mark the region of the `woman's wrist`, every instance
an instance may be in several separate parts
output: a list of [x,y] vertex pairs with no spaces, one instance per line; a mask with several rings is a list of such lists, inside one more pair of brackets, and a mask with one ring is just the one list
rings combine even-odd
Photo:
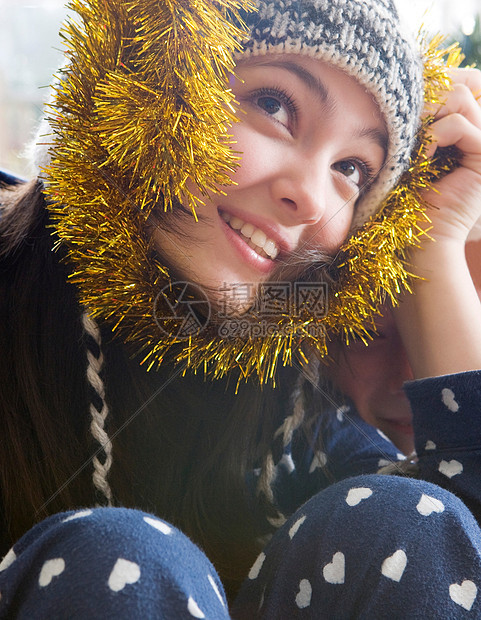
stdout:
[[481,305],[469,271],[465,256],[464,245],[461,240],[444,238],[434,241],[428,241],[423,247],[414,251],[410,258],[413,264],[413,271],[418,277],[412,284],[413,295],[404,295],[395,311],[396,322],[408,354],[415,378],[448,374],[481,368]]

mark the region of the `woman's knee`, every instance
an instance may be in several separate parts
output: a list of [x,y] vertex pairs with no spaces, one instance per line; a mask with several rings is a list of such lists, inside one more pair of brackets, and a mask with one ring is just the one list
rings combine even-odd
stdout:
[[[429,618],[430,601],[444,600],[448,615],[435,617],[455,617],[462,609],[450,595],[464,583],[481,585],[481,532],[470,512],[460,500],[444,489],[423,481],[393,476],[367,475],[348,479],[333,485],[312,498],[278,531],[251,571],[238,599],[239,618],[249,617],[242,610],[248,609],[251,617],[256,617],[252,610],[261,604],[260,617],[294,618],[309,606],[317,618],[350,617],[393,617]],[[273,614],[275,609],[285,609],[285,616]]]
[[341,531],[343,524],[348,524],[361,535],[371,531],[380,536],[386,529],[392,537],[398,529],[405,535],[411,528],[414,532],[427,525],[428,529],[435,527],[448,528],[456,524],[478,536],[479,528],[472,514],[462,501],[450,492],[432,483],[407,477],[371,474],[349,478],[329,487],[312,498],[301,507],[292,520],[305,516],[306,525],[312,524],[315,529],[321,522]]
[[[358,571],[360,566],[367,565],[368,558],[377,558],[387,566],[399,559],[399,566],[409,561],[409,555],[418,557],[424,549],[426,556],[425,564],[436,567],[436,558],[458,558],[462,547],[464,560],[470,559],[478,564],[481,546],[481,531],[472,514],[461,500],[445,489],[424,481],[397,476],[367,475],[344,480],[316,495],[301,508],[286,525],[284,536],[289,539],[289,547],[296,553],[311,555],[312,568],[328,574],[334,558],[349,557]],[[390,555],[394,555],[394,560],[389,561]]]
[[0,608],[21,610],[25,618],[37,606],[65,611],[66,617],[87,617],[90,612],[103,605],[105,617],[135,617],[154,613],[170,617],[189,617],[189,610],[208,609],[212,617],[227,618],[226,605],[222,586],[213,566],[201,550],[176,528],[155,516],[135,510],[116,508],[96,508],[54,515],[33,528],[16,544],[6,558],[0,577],[2,598]]

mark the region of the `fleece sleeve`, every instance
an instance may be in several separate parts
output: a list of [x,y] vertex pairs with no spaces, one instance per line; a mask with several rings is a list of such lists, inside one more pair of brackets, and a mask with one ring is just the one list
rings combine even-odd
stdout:
[[405,391],[410,401],[413,414],[416,448],[419,459],[420,477],[445,488],[459,496],[480,520],[481,509],[481,371],[472,371],[452,375],[448,375],[409,382],[405,386]]

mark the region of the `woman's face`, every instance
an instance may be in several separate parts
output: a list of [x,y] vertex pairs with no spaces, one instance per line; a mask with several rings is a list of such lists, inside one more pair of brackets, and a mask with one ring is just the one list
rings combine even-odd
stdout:
[[401,338],[397,330],[391,310],[385,306],[383,316],[376,319],[377,333],[367,346],[361,341],[352,343],[348,346],[338,344],[338,348],[333,351],[335,362],[326,368],[327,375],[338,389],[352,400],[359,414],[364,420],[385,433],[404,454],[410,454],[414,449],[414,436],[412,424],[412,414],[408,400],[403,390],[404,381],[412,380],[413,376]]
[[329,254],[334,254],[347,236],[360,189],[378,172],[384,161],[386,137],[384,122],[373,99],[354,79],[322,62],[304,56],[289,54],[258,57],[241,62],[237,67],[231,86],[239,105],[238,120],[231,132],[236,143],[234,148],[241,153],[241,164],[233,175],[234,185],[225,188],[225,194],[214,194],[199,210],[199,221],[186,217],[180,223],[182,235],[173,230],[156,229],[154,239],[157,249],[175,269],[180,279],[195,282],[213,291],[249,284],[253,293],[291,253],[314,248]]

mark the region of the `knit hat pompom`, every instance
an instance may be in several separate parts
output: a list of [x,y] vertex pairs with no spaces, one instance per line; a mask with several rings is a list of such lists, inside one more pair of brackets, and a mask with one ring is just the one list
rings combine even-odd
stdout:
[[381,203],[406,169],[414,146],[423,106],[423,64],[419,48],[411,37],[404,32],[396,9],[392,0],[256,0],[257,12],[250,12],[244,17],[250,29],[249,37],[243,43],[244,49],[237,59],[271,53],[305,55],[325,62],[343,71],[358,81],[374,98],[385,120],[388,133],[388,148],[384,166],[370,189],[357,206],[352,227],[358,228],[377,212]]

